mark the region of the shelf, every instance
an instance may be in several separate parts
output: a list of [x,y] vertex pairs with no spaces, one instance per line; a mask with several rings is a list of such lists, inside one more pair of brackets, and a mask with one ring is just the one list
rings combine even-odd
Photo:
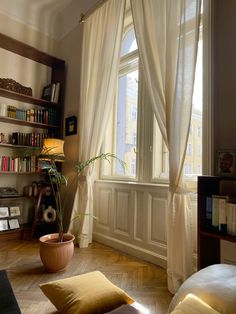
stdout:
[[0,233],[0,239],[3,240],[12,240],[21,239],[22,237],[22,233],[23,229],[21,228],[17,229],[2,231]]
[[218,239],[223,240],[229,241],[232,242],[236,242],[236,236],[230,235],[226,235],[218,233],[209,232],[207,231],[202,231],[201,229],[200,234],[201,235],[203,235],[209,237]]
[[224,233],[213,229],[211,222],[211,210],[207,201],[207,198],[212,198],[213,195],[230,195],[228,194],[236,195],[236,177],[206,176],[199,176],[198,179],[198,269],[201,269],[210,265],[214,264],[221,263],[222,258],[221,253],[221,240],[236,243],[236,236]]
[[15,145],[7,143],[0,143],[0,147],[3,147],[15,149],[16,147],[16,149],[19,148],[28,148],[37,149],[41,149],[41,147],[29,146],[19,145]]
[[22,175],[26,175],[39,174],[43,174],[40,172],[20,172],[6,171],[0,171],[0,174],[5,174],[10,175],[8,174]]
[[44,124],[35,122],[33,122],[22,120],[6,117],[0,117],[0,121],[2,122],[14,124],[28,126],[36,128],[47,129],[59,129],[59,126],[53,125]]
[[7,98],[16,100],[30,104],[33,104],[39,106],[49,108],[47,107],[55,108],[59,105],[56,103],[47,101],[42,99],[36,98],[26,95],[17,93],[6,89],[0,88],[0,96]]
[[53,56],[47,54],[41,51],[37,50],[37,49],[26,44],[16,40],[3,34],[0,34],[0,47],[7,50],[27,58],[32,60],[46,65],[52,67],[64,67],[65,63],[65,61]]

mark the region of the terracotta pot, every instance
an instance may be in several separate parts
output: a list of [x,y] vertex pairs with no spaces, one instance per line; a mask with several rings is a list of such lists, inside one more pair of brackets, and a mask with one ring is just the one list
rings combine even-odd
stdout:
[[68,264],[72,257],[74,252],[74,245],[73,241],[75,238],[74,236],[68,233],[64,234],[64,238],[63,242],[58,242],[58,233],[54,233],[56,234],[51,234],[45,235],[39,238],[40,246],[40,257],[43,264],[48,272],[57,272],[64,269]]

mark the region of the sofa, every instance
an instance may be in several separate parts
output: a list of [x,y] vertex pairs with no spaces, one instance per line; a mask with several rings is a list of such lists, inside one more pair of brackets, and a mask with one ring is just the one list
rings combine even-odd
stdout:
[[188,278],[182,285],[174,296],[169,306],[168,314],[198,314],[202,313],[207,314],[236,314],[236,266],[225,264],[214,264],[198,271]]

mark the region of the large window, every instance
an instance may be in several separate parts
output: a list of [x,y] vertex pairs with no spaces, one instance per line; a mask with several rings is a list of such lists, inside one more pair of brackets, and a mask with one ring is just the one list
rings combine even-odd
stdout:
[[[125,29],[121,50],[119,74],[116,97],[114,104],[112,113],[107,130],[106,138],[104,144],[103,151],[110,152],[114,152],[120,159],[124,160],[127,166],[124,172],[119,163],[115,162],[109,166],[103,163],[102,172],[102,177],[110,177],[123,180],[134,180],[142,182],[157,182],[161,180],[168,180],[168,164],[169,155],[153,112],[149,103],[148,97],[139,63],[139,58],[134,29],[131,22]],[[187,147],[186,158],[184,169],[184,174],[189,177],[193,175],[200,174],[202,167],[202,106],[202,40],[200,39],[199,44],[195,82],[191,123],[191,130]]]

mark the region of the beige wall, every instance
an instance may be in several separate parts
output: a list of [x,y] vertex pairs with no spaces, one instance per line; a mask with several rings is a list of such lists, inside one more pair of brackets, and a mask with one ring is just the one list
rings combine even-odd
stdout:
[[[65,118],[74,115],[78,118],[79,108],[80,86],[80,75],[81,53],[82,31],[82,25],[78,25],[77,27],[61,40],[60,44],[60,48],[61,56],[66,62],[66,80],[65,101],[64,116]],[[78,160],[78,154],[79,132],[75,135],[65,136],[64,152],[65,152],[66,159],[63,165],[63,172],[68,178],[69,186],[70,183],[76,175],[75,166]],[[67,199],[66,214],[66,225],[68,225],[69,218],[73,204],[74,197],[75,193],[76,186],[75,184],[66,190],[70,193]],[[65,122],[64,125],[64,129],[63,134],[65,134]],[[79,129],[79,122],[78,127]]]
[[59,52],[58,49],[58,44],[56,40],[52,39],[37,31],[29,27],[28,27],[22,23],[20,23],[0,13],[0,33],[2,33],[11,37],[15,39],[26,43],[40,50],[53,55],[57,56]]

